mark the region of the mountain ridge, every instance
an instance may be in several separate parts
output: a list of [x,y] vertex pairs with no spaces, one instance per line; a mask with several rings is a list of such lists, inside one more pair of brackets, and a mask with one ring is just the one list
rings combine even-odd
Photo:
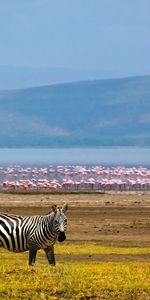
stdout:
[[[64,67],[36,66],[38,67],[32,66],[20,66],[4,65],[0,65],[0,89],[28,88],[29,87],[48,85],[57,83],[61,83],[74,82],[84,80],[91,80],[103,78],[114,78],[116,73],[110,70],[99,69],[91,68],[78,68]],[[119,72],[119,78],[121,75]]]

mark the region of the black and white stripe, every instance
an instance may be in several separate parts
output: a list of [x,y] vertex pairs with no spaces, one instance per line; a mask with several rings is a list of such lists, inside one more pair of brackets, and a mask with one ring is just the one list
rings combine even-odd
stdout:
[[0,246],[10,251],[21,252],[29,250],[29,265],[31,265],[35,262],[36,254],[39,249],[43,249],[45,252],[48,259],[49,263],[55,265],[54,247],[54,243],[55,243],[57,239],[61,242],[65,240],[65,233],[67,226],[67,218],[65,213],[68,207],[66,204],[61,208],[58,208],[55,206],[52,207],[52,211],[47,215],[43,216],[18,216],[6,214],[0,214]]

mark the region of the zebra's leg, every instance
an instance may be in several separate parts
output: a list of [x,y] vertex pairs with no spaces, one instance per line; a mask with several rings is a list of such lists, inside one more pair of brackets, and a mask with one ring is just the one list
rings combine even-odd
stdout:
[[52,246],[49,246],[46,248],[44,250],[48,260],[49,264],[54,265],[52,266],[56,265],[54,251],[54,245],[50,245]]
[[29,246],[29,265],[32,266],[35,262],[36,258],[37,250],[35,247],[31,246],[30,248]]

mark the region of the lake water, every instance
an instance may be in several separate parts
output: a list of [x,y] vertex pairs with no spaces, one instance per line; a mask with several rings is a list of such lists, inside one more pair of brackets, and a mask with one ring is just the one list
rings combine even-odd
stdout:
[[103,148],[96,147],[94,148],[66,148],[60,149],[56,148],[36,149],[30,148],[18,149],[10,149],[0,148],[0,166],[11,165],[36,166],[61,165],[98,165],[111,166],[115,165],[134,166],[143,166],[150,167],[150,148],[125,147]]

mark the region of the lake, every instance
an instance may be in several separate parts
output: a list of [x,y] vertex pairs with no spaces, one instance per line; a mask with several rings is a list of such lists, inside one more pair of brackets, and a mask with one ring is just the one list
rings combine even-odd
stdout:
[[11,165],[36,166],[59,165],[102,165],[111,166],[115,165],[134,166],[143,166],[150,167],[150,148],[124,147],[109,147],[105,148],[101,147],[96,147],[94,148],[62,148],[64,149],[56,148],[37,148],[39,149],[27,148],[20,149],[2,148],[0,150],[0,166]]

